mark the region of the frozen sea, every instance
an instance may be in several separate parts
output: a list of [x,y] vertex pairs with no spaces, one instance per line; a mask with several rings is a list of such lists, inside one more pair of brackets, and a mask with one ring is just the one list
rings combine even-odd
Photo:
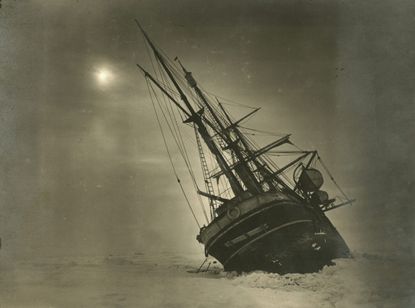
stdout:
[[137,253],[129,256],[100,256],[61,258],[47,258],[15,261],[11,260],[0,260],[0,307],[167,307],[349,307],[415,307],[414,263],[409,259],[360,254],[356,253],[354,259],[339,259],[335,261],[336,265],[324,268],[320,273],[283,275],[255,272],[239,275],[223,272],[219,265],[212,262],[208,272],[195,273],[203,260],[202,255],[189,255],[183,256],[170,253],[151,255]]

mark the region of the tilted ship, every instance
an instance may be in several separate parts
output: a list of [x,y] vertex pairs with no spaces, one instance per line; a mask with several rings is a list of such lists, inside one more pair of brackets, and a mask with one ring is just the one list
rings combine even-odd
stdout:
[[[304,151],[295,146],[290,139],[290,135],[285,135],[263,147],[258,147],[242,124],[260,108],[256,108],[235,121],[217,97],[202,89],[191,74],[177,58],[170,60],[151,40],[137,20],[138,27],[142,31],[154,71],[153,75],[137,64],[139,68],[144,74],[165,144],[179,184],[195,219],[195,213],[175,169],[168,146],[169,136],[163,130],[163,120],[186,164],[199,198],[204,197],[209,211],[203,208],[208,225],[201,227],[196,239],[204,245],[206,255],[214,256],[224,267],[225,271],[247,271],[260,270],[283,274],[291,272],[303,273],[317,271],[337,258],[350,257],[350,251],[344,240],[325,214],[325,212],[353,202],[345,195],[323,163],[317,151]],[[200,159],[204,190],[199,189],[183,139],[178,121],[194,129],[196,145]],[[320,189],[323,184],[322,171],[326,173],[340,192],[342,197],[330,198],[327,192]],[[275,162],[274,156],[290,158],[283,163]],[[321,165],[321,171],[316,167]]]

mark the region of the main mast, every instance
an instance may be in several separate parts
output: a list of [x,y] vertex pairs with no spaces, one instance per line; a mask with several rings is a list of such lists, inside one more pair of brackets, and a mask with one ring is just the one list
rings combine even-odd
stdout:
[[254,194],[259,193],[263,191],[261,186],[253,173],[250,169],[238,145],[241,140],[240,136],[236,136],[236,140],[232,140],[230,132],[224,125],[207,99],[201,90],[198,86],[196,81],[192,75],[192,73],[186,70],[180,61],[178,61],[185,75],[185,77],[190,87],[194,89],[195,92],[201,100],[203,104],[208,110],[215,122],[218,126],[222,137],[227,144],[227,148],[229,148],[235,155],[238,161],[238,166],[235,170],[242,181],[250,192]]
[[[137,20],[135,20],[139,28],[142,32],[145,38],[152,50],[155,56],[162,66],[171,81],[176,89],[179,93],[181,99],[187,108],[191,116],[185,121],[190,122],[194,122],[197,126],[198,131],[201,136],[205,142],[209,149],[215,157],[218,164],[220,168],[225,175],[229,181],[233,193],[237,196],[241,195],[244,191],[241,185],[236,177],[233,173],[226,160],[214,142],[201,118],[201,114],[203,113],[203,110],[196,112],[181,88],[178,84],[172,73],[166,64],[164,59],[152,42],[146,33]],[[147,76],[149,73],[144,71]],[[154,79],[152,77],[152,82]]]

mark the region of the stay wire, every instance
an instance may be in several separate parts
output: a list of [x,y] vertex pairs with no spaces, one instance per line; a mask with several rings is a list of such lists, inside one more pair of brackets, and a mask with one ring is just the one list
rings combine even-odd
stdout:
[[338,184],[335,180],[331,173],[327,167],[323,162],[320,156],[318,155],[317,154],[317,158],[320,163],[329,176],[330,178],[337,188],[341,193],[346,200],[350,200],[349,199],[345,193]]
[[[173,131],[169,125],[171,131],[174,136],[176,143],[182,156],[184,160],[188,171],[191,177],[195,190],[198,191],[200,190],[198,186],[191,162],[183,138],[183,136],[180,129],[172,104],[168,104],[167,99],[163,94],[164,102],[164,106],[166,109],[173,127]],[[208,215],[207,215],[205,207],[201,197],[198,193],[197,196],[200,206],[205,217],[207,223],[209,223]],[[160,71],[160,75],[163,81],[166,82],[161,70],[160,63],[159,63],[158,67]],[[159,102],[159,106],[163,113],[164,119],[168,122],[164,112],[161,107]]]
[[173,162],[172,158],[167,142],[161,122],[159,118],[158,114],[154,101],[152,92],[150,91],[150,87],[154,92],[154,90],[149,83],[148,79],[146,78],[147,87],[148,87],[152,104],[160,130],[166,150],[166,151],[168,155],[171,166],[177,181],[180,187],[187,204],[190,211],[195,221],[199,228],[201,227],[199,222],[189,201],[179,177],[176,169]]
[[[163,95],[165,106],[165,108],[170,111],[168,112],[176,137],[176,142],[183,158],[185,160],[186,166],[192,179],[195,188],[198,192],[199,189],[194,172],[186,147],[184,142],[182,133],[178,124],[176,116],[173,109],[173,105],[169,104],[170,108],[166,106],[166,102],[167,98]],[[182,85],[182,90],[185,91],[186,87],[182,79],[184,79],[174,65],[171,65],[167,58],[166,64],[172,73],[176,78],[177,82]],[[209,224],[209,220],[207,217],[205,206],[200,195],[197,193],[198,200],[207,222]],[[158,60],[158,66],[163,83],[166,83],[165,77],[162,73],[161,65]],[[195,100],[194,94],[190,96]]]
[[[153,92],[154,97],[158,104],[162,114],[171,133],[176,144],[177,144],[179,151],[185,162],[186,167],[189,173],[192,180],[192,182],[196,191],[198,191],[199,190],[195,177],[194,173],[190,164],[190,160],[186,159],[187,151],[186,154],[185,154],[180,146],[180,143],[184,143],[182,139],[181,142],[178,140],[179,136],[176,136],[174,131],[171,126],[164,111],[152,85],[150,83],[150,86]],[[209,224],[209,220],[202,200],[199,194],[197,194],[199,202],[206,220]],[[174,125],[173,122],[172,125]]]
[[[174,135],[175,140],[178,145],[179,150],[185,161],[193,181],[196,189],[199,189],[194,175],[193,169],[191,168],[190,161],[187,151],[183,144],[183,139],[181,135],[180,130],[177,130],[174,124],[177,120],[174,122],[169,112],[169,114],[172,124],[172,126],[176,129],[172,130],[170,126],[169,129],[173,132],[174,130]],[[171,64],[172,60],[167,59],[166,64],[172,73],[177,79],[176,81],[183,87],[182,90],[186,90],[186,83],[183,79],[182,75],[179,71],[175,66]],[[196,94],[192,92],[186,91],[186,94],[195,102],[202,108],[203,105],[200,99]],[[222,121],[226,123],[226,120],[219,110],[217,106],[211,102],[211,107],[219,114]],[[206,219],[207,218],[207,214],[205,210],[204,205],[199,194],[198,195],[199,200]],[[159,64],[158,67],[160,76],[164,85],[166,82],[162,75],[161,70],[159,61],[155,61]],[[212,115],[210,121],[214,122]],[[166,118],[164,113],[162,109],[163,116]]]

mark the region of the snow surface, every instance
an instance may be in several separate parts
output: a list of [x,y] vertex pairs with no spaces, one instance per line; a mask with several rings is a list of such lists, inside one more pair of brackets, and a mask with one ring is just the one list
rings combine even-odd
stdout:
[[282,275],[256,272],[239,275],[223,272],[219,265],[211,265],[207,272],[194,273],[203,261],[201,256],[182,256],[170,254],[151,256],[137,253],[130,256],[85,257],[31,260],[15,262],[11,260],[0,260],[0,307],[169,307],[334,307],[415,307],[414,278],[414,266],[413,261],[365,255],[358,255],[353,259],[338,259],[335,266],[325,267],[320,273]]

